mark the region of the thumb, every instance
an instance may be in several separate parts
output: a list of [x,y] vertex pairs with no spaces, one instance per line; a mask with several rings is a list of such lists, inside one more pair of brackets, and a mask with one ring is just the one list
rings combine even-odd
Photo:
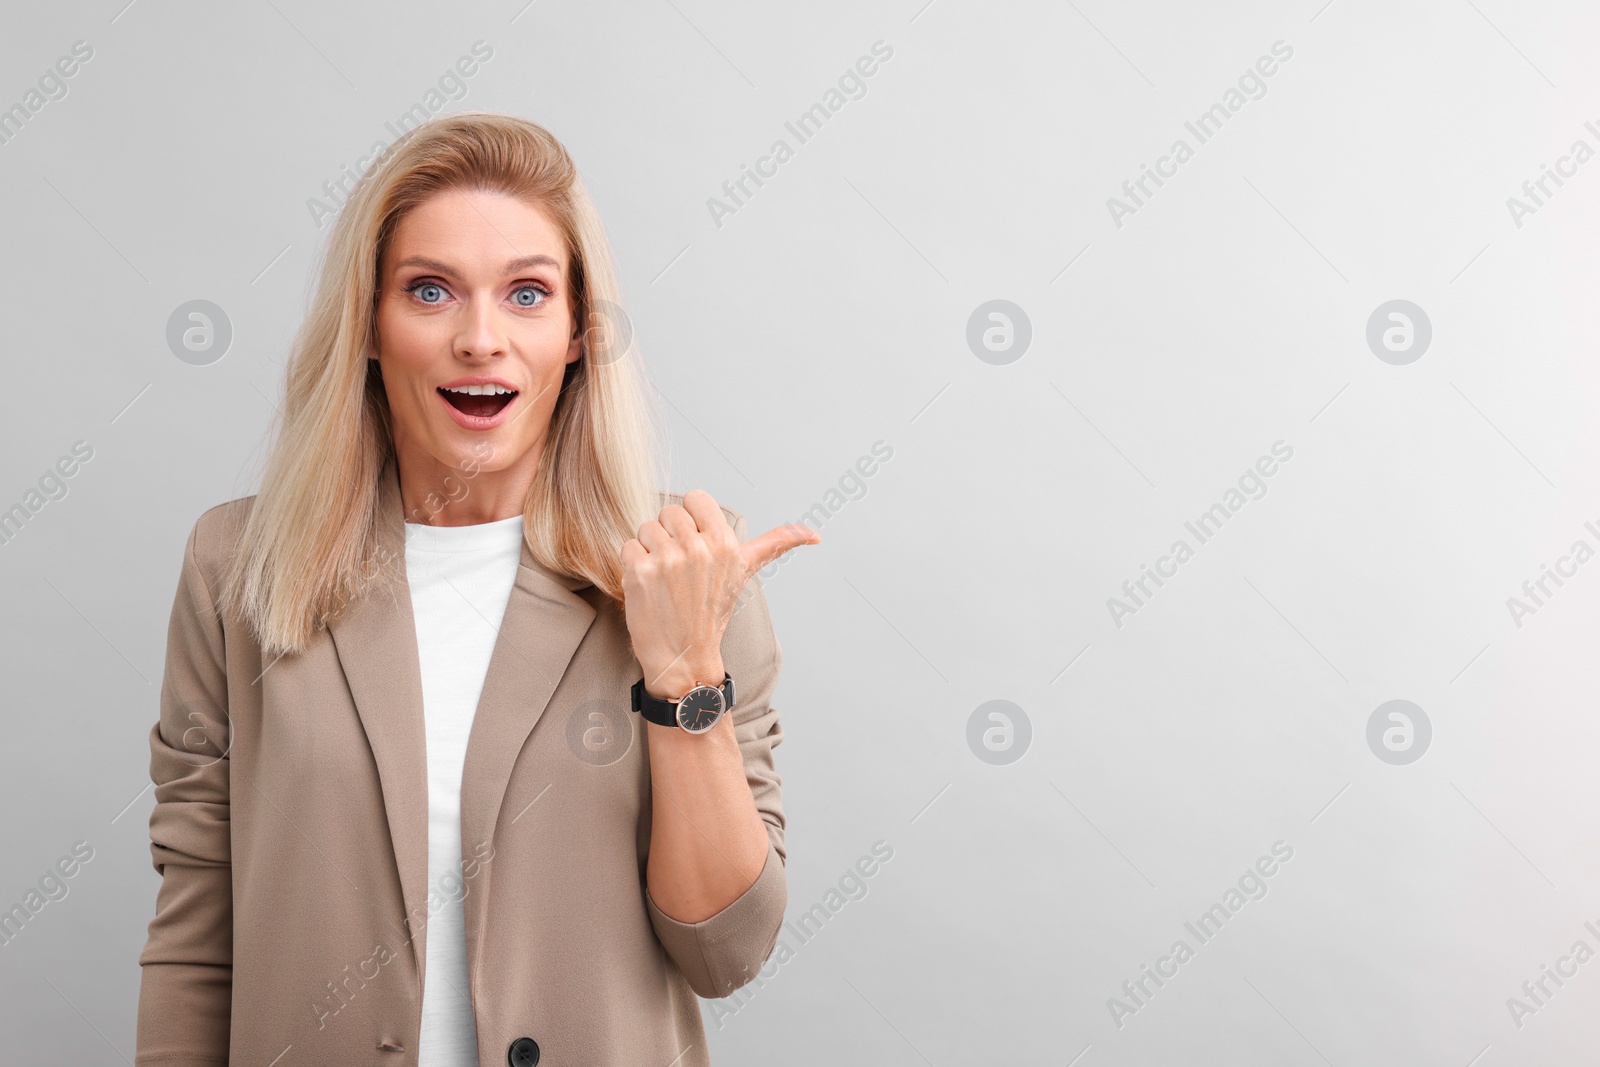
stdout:
[[740,545],[747,567],[751,572],[760,571],[786,552],[796,547],[820,543],[820,534],[805,525],[796,523],[776,527]]

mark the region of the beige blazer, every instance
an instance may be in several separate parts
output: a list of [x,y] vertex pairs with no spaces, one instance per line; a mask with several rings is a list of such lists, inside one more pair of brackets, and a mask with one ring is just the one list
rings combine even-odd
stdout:
[[[151,852],[161,883],[143,951],[136,1065],[298,1067],[416,1064],[428,918],[449,895],[464,900],[470,990],[481,1065],[692,1067],[709,1063],[697,997],[724,997],[753,977],[773,950],[787,903],[783,811],[772,751],[783,735],[771,702],[782,659],[759,580],[753,577],[726,631],[721,655],[738,688],[734,722],[750,788],[771,840],[764,870],[742,896],[702,923],[681,923],[658,910],[645,887],[652,804],[646,726],[630,709],[629,687],[641,674],[620,609],[587,582],[555,573],[535,562],[526,543],[470,733],[461,794],[463,876],[447,885],[428,886],[425,738],[417,646],[408,588],[372,586],[301,655],[267,663],[244,624],[217,608],[221,571],[255,497],[214,506],[198,519],[187,542],[170,623],[158,722],[151,731]],[[379,537],[383,550],[404,560],[403,513],[393,461],[384,472]],[[748,536],[742,515],[724,507],[742,543]]]

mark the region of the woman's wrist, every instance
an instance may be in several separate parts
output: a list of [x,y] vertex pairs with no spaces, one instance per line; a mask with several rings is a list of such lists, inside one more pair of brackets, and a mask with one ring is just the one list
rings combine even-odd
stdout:
[[645,688],[647,693],[658,699],[676,701],[698,685],[707,685],[720,687],[726,674],[725,668],[719,655],[716,659],[692,664],[682,661],[654,675],[647,671]]

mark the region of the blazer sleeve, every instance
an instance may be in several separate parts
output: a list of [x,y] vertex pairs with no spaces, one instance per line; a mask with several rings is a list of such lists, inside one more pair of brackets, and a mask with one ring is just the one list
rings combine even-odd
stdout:
[[155,912],[142,953],[135,1064],[139,1067],[195,1067],[228,1064],[232,983],[232,883],[229,808],[229,748],[228,693],[223,629],[211,589],[196,557],[203,515],[188,538],[170,619],[158,720],[149,734],[151,775],[156,803],[150,819],[150,846],[155,870],[161,875]]
[[[657,936],[696,994],[706,998],[725,997],[754,978],[774,949],[787,906],[785,819],[781,798],[781,778],[775,769],[772,751],[784,737],[777,710],[770,703],[778,679],[782,657],[759,578],[752,576],[739,598],[726,629],[721,650],[725,668],[735,680],[736,702],[732,714],[748,785],[768,833],[769,847],[763,871],[746,891],[716,914],[694,924],[674,920],[659,909],[646,888],[647,911]],[[735,533],[742,544],[748,538],[745,520],[740,513],[727,509],[732,514]]]

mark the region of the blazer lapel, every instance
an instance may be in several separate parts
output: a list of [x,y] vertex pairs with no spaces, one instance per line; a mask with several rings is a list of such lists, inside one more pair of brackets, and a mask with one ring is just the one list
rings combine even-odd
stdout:
[[[373,586],[328,626],[378,769],[396,866],[409,922],[403,927],[420,984],[424,947],[415,943],[426,927],[428,887],[428,787],[420,668],[412,603],[405,575],[405,529],[396,462],[390,457],[382,471],[376,529],[380,559],[396,559],[393,585]],[[598,612],[577,591],[591,585],[586,579],[560,574],[537,562],[524,537],[517,576],[499,629],[468,741],[461,796],[463,854],[471,856],[479,842],[492,842],[513,765]],[[480,894],[468,894],[468,939],[478,944],[483,913]]]
[[411,600],[405,578],[403,510],[399,492],[397,468],[392,457],[382,471],[376,529],[379,560],[397,559],[393,583],[376,583],[355,599],[328,627],[376,764],[405,911],[404,922],[392,923],[410,948],[413,967],[420,982],[422,947],[416,943],[427,918],[427,776],[420,668]]
[[[525,537],[518,572],[490,661],[465,753],[461,802],[463,858],[473,856],[480,843],[492,843],[503,813],[507,822],[516,819],[520,812],[502,813],[502,805],[513,767],[598,612],[577,590],[593,586],[587,579],[560,574],[537,562]],[[469,961],[481,961],[487,896],[494,868],[492,860],[475,875],[479,884],[464,897]]]

